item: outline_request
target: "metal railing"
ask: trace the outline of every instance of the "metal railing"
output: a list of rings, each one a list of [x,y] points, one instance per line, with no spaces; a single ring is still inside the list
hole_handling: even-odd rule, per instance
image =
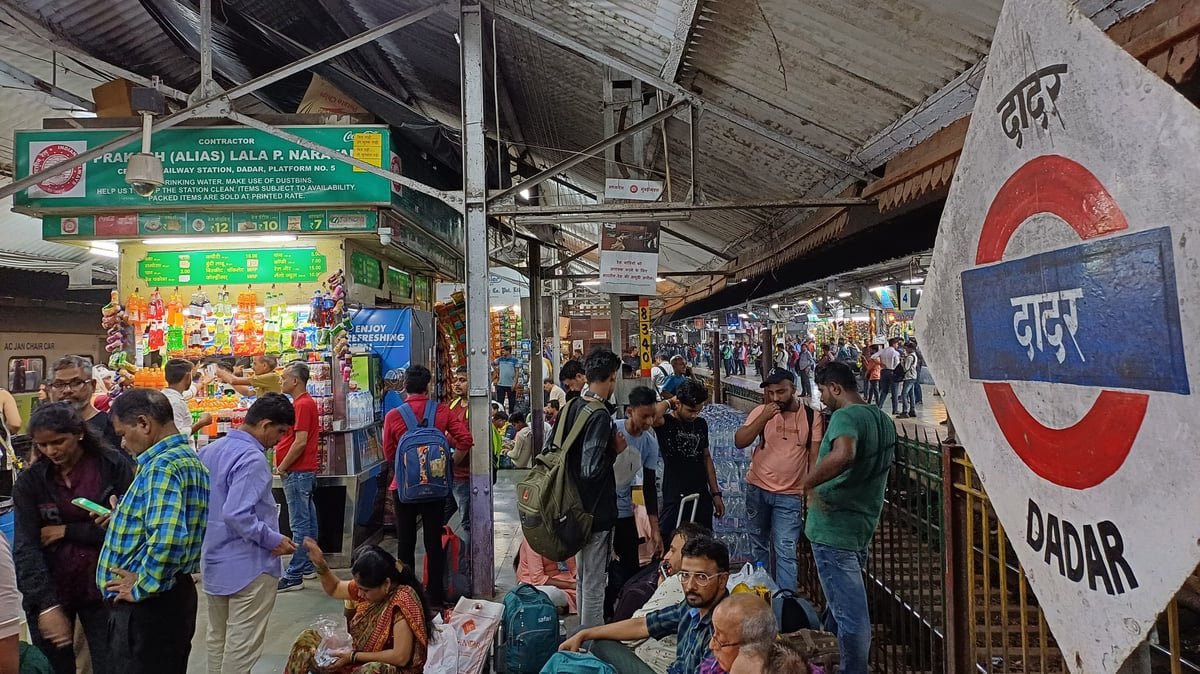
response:
[[[936,433],[904,430],[899,438],[880,523],[870,548],[866,577],[873,628],[872,670],[880,673],[987,674],[1057,674],[1068,670],[1003,526],[999,521],[963,447],[943,443]],[[1184,618],[1177,598],[1166,608],[1149,640],[1150,674],[1200,674],[1200,613],[1184,609]],[[816,569],[805,540],[799,554],[799,588],[819,605],[824,604]],[[1199,593],[1191,605],[1200,608]]]

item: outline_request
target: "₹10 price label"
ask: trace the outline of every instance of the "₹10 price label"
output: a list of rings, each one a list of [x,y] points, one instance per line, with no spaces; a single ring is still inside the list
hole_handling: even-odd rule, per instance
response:
[[[1071,671],[1112,674],[1153,629],[1158,615],[1200,561],[1200,492],[1191,484],[1200,468],[1196,389],[1200,384],[1200,246],[1200,190],[1200,111],[1114,43],[1074,7],[1060,0],[1006,0],[961,157],[945,207],[917,321],[917,333],[958,435],[979,475]]]

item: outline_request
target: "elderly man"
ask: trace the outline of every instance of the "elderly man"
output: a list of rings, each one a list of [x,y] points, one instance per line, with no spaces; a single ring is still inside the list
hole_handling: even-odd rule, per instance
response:
[[[112,512],[97,566],[96,581],[110,607],[109,632],[112,661],[122,663],[125,674],[185,674],[196,622],[197,594],[192,575],[199,570],[202,544],[206,530],[210,488],[208,472],[177,427],[169,400],[158,391],[136,388],[124,392],[112,403],[112,421],[126,451],[136,458],[137,469],[131,486]]]
[[[712,618],[713,632],[710,643],[711,656],[724,672],[730,672],[741,648],[758,643],[768,643],[775,639],[779,631],[771,605],[764,601],[758,595],[750,593],[733,594],[715,608]],[[701,672],[706,669],[702,665]]]

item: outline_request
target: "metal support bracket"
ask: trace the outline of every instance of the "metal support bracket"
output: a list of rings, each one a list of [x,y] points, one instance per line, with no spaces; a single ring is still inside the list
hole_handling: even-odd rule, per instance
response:
[[[95,112],[95,106],[93,102],[83,97],[61,88],[36,76],[26,72],[6,62],[0,61],[0,74],[23,86],[40,91],[79,109],[91,112]]]

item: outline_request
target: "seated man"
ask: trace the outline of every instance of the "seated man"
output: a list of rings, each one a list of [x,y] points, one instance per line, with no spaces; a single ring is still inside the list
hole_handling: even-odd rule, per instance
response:
[[[645,605],[635,611],[632,617],[643,617],[656,610],[677,605],[685,599],[684,592],[678,574],[682,564],[682,550],[688,541],[701,536],[712,536],[711,532],[701,525],[689,522],[685,522],[675,530],[667,552],[660,568],[659,584],[653,595],[646,601]],[[665,674],[676,658],[676,638],[673,634],[661,639],[634,640],[627,643],[634,651],[638,658],[658,674]]]
[[[660,639],[675,633],[677,640],[675,661],[668,668],[668,674],[691,674],[698,671],[701,663],[710,653],[710,643],[713,631],[712,611],[727,595],[725,586],[729,575],[729,554],[725,544],[708,536],[700,536],[688,541],[683,548],[681,569],[678,575],[685,593],[685,600],[676,605],[654,611],[644,616],[580,630],[560,646],[560,650],[578,651],[585,641],[594,640],[591,653],[613,665],[621,674],[654,674],[653,670],[619,641],[654,637]]]
[[[730,672],[741,649],[752,644],[773,642],[779,633],[772,606],[754,593],[733,594],[718,605],[713,612],[713,633],[710,645],[711,655],[701,667],[701,672]]]
[[[555,562],[541,556],[529,546],[528,542],[523,540],[515,562],[516,570],[516,578],[519,583],[526,583],[534,586],[548,596],[561,613],[577,613],[577,579],[574,556],[563,562]]]

